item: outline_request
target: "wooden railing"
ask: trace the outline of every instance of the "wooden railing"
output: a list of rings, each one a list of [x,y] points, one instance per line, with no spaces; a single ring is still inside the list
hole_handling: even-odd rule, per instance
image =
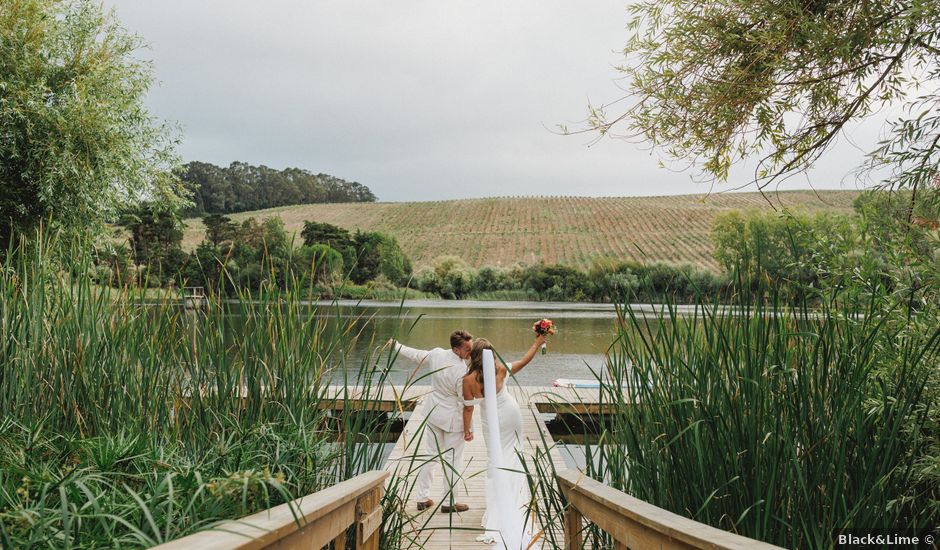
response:
[[[565,514],[564,527],[567,550],[580,550],[582,546],[582,520],[587,519],[612,537],[617,550],[629,548],[633,550],[652,548],[659,550],[684,549],[737,550],[781,550],[779,547],[735,534],[703,524],[660,508],[603,484],[576,471],[564,471],[557,474],[557,479],[568,504]]]
[[[355,524],[355,550],[378,550],[382,515],[381,501],[385,480],[390,474],[385,471],[371,471],[294,501],[233,521],[223,522],[209,530],[196,533],[156,547],[161,550],[206,549],[220,550],[225,549],[253,550],[267,548],[289,549],[300,548],[324,548],[333,543],[333,549],[346,549],[347,530]]]

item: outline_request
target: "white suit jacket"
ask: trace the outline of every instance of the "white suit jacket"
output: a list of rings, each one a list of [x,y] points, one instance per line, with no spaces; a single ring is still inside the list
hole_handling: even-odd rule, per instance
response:
[[[435,348],[428,351],[414,349],[397,343],[397,349],[399,354],[427,368],[430,373],[432,391],[425,399],[427,400],[428,422],[446,432],[463,432],[463,403],[462,380],[467,371],[467,363],[450,349]]]

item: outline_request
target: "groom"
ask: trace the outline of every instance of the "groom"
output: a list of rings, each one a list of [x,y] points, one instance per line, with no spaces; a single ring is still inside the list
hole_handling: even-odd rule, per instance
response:
[[[440,507],[443,513],[469,511],[469,506],[454,502],[454,489],[457,477],[462,472],[464,443],[462,380],[467,371],[466,361],[470,356],[473,338],[471,334],[463,330],[457,330],[450,336],[450,349],[435,348],[429,351],[417,350],[395,342],[395,348],[399,354],[430,369],[432,390],[427,398],[427,418],[424,437],[427,454],[434,457],[439,455],[443,458],[444,476],[449,488],[449,505]],[[429,459],[421,465],[415,490],[418,511],[434,506],[430,494],[437,460]]]

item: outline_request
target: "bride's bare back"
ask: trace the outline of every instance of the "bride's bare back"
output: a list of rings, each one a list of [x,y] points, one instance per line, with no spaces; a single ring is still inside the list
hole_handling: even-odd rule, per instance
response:
[[[484,391],[482,381],[477,379],[474,373],[469,373],[463,377],[464,400],[479,399],[484,397]],[[508,371],[506,366],[497,361],[496,364],[496,382],[497,394],[501,391],[506,380]]]

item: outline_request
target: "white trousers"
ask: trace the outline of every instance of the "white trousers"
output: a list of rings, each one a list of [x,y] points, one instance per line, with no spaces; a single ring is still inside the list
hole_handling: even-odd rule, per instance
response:
[[[458,501],[455,492],[455,488],[463,473],[463,453],[465,444],[463,432],[449,432],[425,422],[423,438],[425,446],[425,455],[420,458],[422,462],[415,487],[414,494],[416,501],[420,502],[428,500],[431,496],[431,490],[436,470],[443,466],[443,470],[446,487],[442,503],[446,505],[451,505]]]

